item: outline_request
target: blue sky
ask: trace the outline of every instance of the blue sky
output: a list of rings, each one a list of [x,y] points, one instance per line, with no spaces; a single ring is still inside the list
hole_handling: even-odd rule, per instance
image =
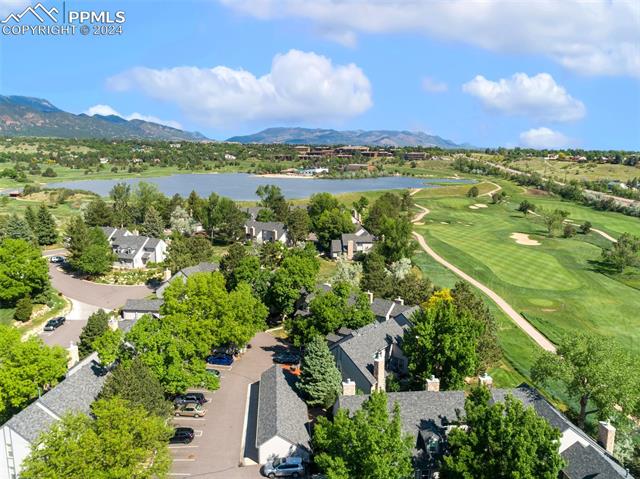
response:
[[[122,117],[152,117],[220,139],[273,126],[300,126],[348,129],[397,129],[422,130],[456,141],[482,146],[535,146],[640,149],[640,2],[594,1],[587,3],[570,0],[521,3],[507,0],[452,0],[448,1],[364,0],[208,0],[172,2],[96,0],[91,2],[67,1],[67,9],[122,10],[127,14],[121,37],[73,37],[0,36],[0,93],[44,97],[62,109],[77,113],[117,111]],[[0,15],[22,10],[25,0],[0,0]],[[48,6],[59,6],[62,2],[42,2]]]

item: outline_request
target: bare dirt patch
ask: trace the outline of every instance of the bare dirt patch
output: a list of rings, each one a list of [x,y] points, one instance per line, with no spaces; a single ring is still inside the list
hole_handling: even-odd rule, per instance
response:
[[[479,203],[475,203],[477,204],[471,205],[469,207],[470,209],[474,209],[475,210],[489,207],[485,204]]]
[[[517,233],[511,233],[510,238],[514,239],[516,242],[518,244],[530,246],[537,246],[541,244],[539,241],[529,238],[529,234]]]

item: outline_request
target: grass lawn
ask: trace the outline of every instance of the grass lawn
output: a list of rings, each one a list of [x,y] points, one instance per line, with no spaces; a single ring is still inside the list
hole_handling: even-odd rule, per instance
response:
[[[0,309],[0,324],[10,325],[14,325],[23,333],[24,333],[42,324],[52,318],[60,314],[68,305],[67,301],[61,296],[55,295],[52,299],[52,307],[45,311],[46,305],[34,304],[32,319],[26,323],[18,323],[13,320],[14,308],[8,308]]]
[[[507,203],[470,210],[469,205],[488,202],[487,198],[474,199],[453,196],[422,198],[417,195],[416,202],[430,209],[431,213],[424,218],[424,226],[415,227],[439,254],[501,295],[552,341],[556,341],[564,334],[570,334],[576,331],[590,331],[617,338],[629,351],[640,354],[640,317],[636,314],[640,300],[640,291],[614,277],[608,277],[597,270],[593,262],[599,259],[602,247],[608,242],[594,233],[569,239],[547,237],[545,227],[536,218],[526,217],[514,210],[524,197],[539,207],[564,209],[570,212],[570,218],[577,222],[588,220],[596,227],[616,236],[625,231],[640,235],[640,221],[615,213],[601,212],[548,197],[530,195],[521,189],[509,187],[510,198]],[[500,335],[505,347],[505,354],[516,369],[525,373],[530,365],[520,340],[508,332]],[[530,239],[540,242],[539,246],[518,245],[510,236],[514,232],[528,234]],[[431,275],[429,266],[425,274]]]
[[[37,210],[43,202],[47,205],[59,228],[66,224],[69,218],[78,214],[81,210],[92,198],[90,195],[77,194],[70,197],[62,204],[52,203],[49,199],[47,192],[39,192],[19,199],[11,198],[4,198],[0,200],[0,216],[16,214],[23,216],[28,205]]]
[[[600,179],[627,180],[640,176],[640,168],[631,166],[623,165],[591,163],[583,163],[579,164],[573,162],[553,160],[545,160],[542,158],[529,158],[509,163],[509,166],[523,171],[530,172],[537,171],[546,177],[551,176],[555,177],[561,181],[580,180],[596,180]]]

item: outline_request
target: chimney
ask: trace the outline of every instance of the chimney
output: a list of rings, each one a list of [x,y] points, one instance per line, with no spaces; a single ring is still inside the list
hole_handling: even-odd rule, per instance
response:
[[[394,302],[397,305],[404,305],[404,300],[400,297],[399,297],[395,299]]]
[[[342,394],[345,396],[354,396],[356,393],[356,383],[349,378],[346,381],[342,382]]]
[[[68,368],[72,367],[79,362],[79,349],[77,345],[72,341],[67,349],[68,353],[69,353]]]
[[[354,242],[353,240],[349,240],[347,243],[347,258],[350,260],[352,260],[354,255]]]
[[[373,302],[374,298],[374,294],[372,292],[368,291],[366,291],[366,295],[368,296],[369,302],[371,305]]]
[[[376,380],[376,384],[374,387],[375,391],[386,391],[386,381],[385,358],[385,350],[383,349],[377,353],[374,362],[374,376]]]
[[[426,391],[433,392],[439,392],[440,388],[440,380],[433,375],[432,374],[430,378],[426,380]]]
[[[165,269],[163,273],[163,281],[169,281],[172,275],[170,269]]]
[[[485,372],[483,375],[479,376],[479,384],[488,388],[492,388],[493,386],[493,381],[492,377]]]
[[[256,229],[253,225],[250,229],[250,235],[252,238],[256,236]]]
[[[598,442],[609,454],[613,455],[616,431],[615,427],[607,421],[600,421],[598,431]]]

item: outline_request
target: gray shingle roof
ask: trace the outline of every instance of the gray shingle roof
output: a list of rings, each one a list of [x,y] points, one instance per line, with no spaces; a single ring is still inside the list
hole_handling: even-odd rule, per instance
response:
[[[348,356],[367,379],[372,386],[376,381],[373,375],[373,363],[375,354],[379,351],[386,348],[393,343],[397,344],[401,344],[403,335],[409,326],[408,322],[401,319],[392,319],[382,322],[375,322],[352,332],[352,336],[346,338],[334,346],[341,349]]]
[[[585,446],[578,441],[561,453],[568,465],[562,470],[568,479],[620,479],[622,476],[631,479],[631,475],[627,476],[620,470],[620,466],[616,467],[591,445]]]
[[[207,272],[214,272],[219,270],[219,265],[215,263],[206,262],[202,262],[194,266],[184,268],[180,271],[184,276],[188,277],[193,274]]]
[[[395,403],[399,403],[400,415],[403,432],[417,438],[421,431],[436,427],[441,428],[457,420],[459,413],[464,414],[465,395],[463,391],[442,391],[438,392],[424,391],[409,391],[397,393],[387,393],[388,401],[388,410],[392,413]],[[333,410],[343,408],[352,414],[356,412],[369,397],[369,395],[356,395],[354,396],[340,396]]]
[[[137,321],[135,320],[122,320],[118,321],[118,329],[120,329],[125,334],[130,331]]]
[[[371,304],[371,310],[373,311],[374,315],[381,318],[385,318],[387,314],[394,306],[394,301],[389,300],[381,298],[375,298]]]
[[[285,227],[284,223],[280,222],[261,222],[252,220],[248,220],[244,225],[248,228],[254,227],[256,231],[256,235],[260,231],[276,231],[277,237],[279,238],[283,235],[285,231]]]
[[[374,243],[374,237],[367,233],[361,235],[351,234],[341,234],[341,241],[345,248],[349,240],[354,242],[354,244]]]
[[[143,312],[158,313],[164,301],[160,299],[128,299],[122,309],[124,311],[139,312]]]
[[[91,404],[100,392],[106,378],[104,371],[97,362],[97,353],[93,353],[69,371],[66,378],[55,387],[19,413],[14,416],[5,424],[29,442],[33,442],[41,433],[47,430],[57,419],[68,413],[89,413]]]
[[[342,243],[340,240],[336,239],[337,240],[331,240],[331,253],[341,253],[342,251]]]
[[[290,442],[304,447],[308,449],[310,438],[306,425],[308,421],[308,413],[306,405],[294,390],[294,385],[297,378],[276,364],[261,375],[259,390],[256,441],[257,448],[273,437],[277,436]]]

